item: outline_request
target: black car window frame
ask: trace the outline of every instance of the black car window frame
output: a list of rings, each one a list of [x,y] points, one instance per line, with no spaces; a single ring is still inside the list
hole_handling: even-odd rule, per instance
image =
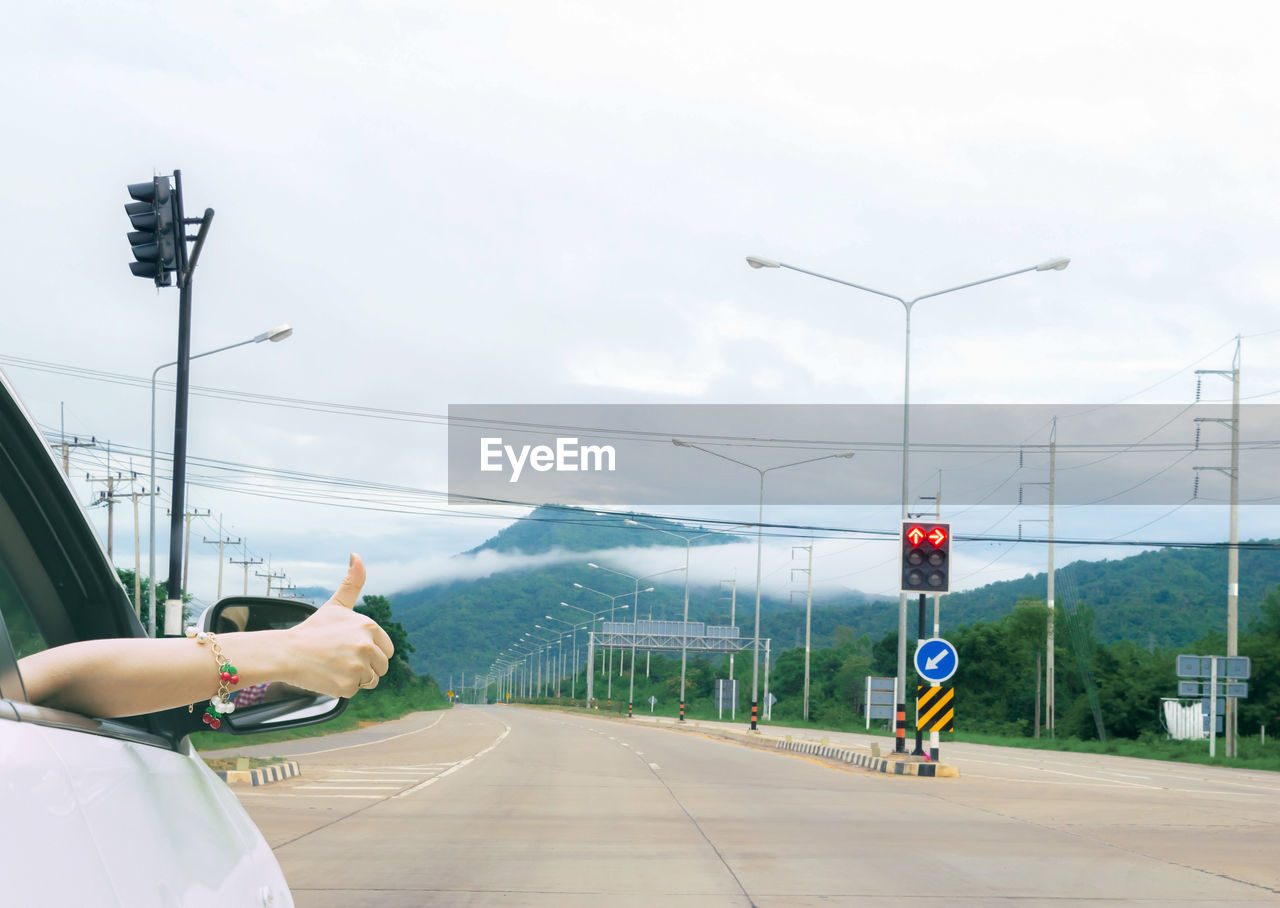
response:
[[[0,555],[14,579],[48,647],[89,639],[146,636],[121,583],[43,438],[38,434],[0,376]],[[175,716],[164,713],[106,721],[28,703],[12,641],[0,616],[0,636],[7,656],[0,656],[0,669],[7,659],[18,679],[6,683],[2,697],[21,720],[182,750],[189,746]]]

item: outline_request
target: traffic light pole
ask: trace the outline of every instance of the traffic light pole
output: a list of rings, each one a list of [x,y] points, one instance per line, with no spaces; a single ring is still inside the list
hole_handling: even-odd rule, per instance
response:
[[[925,593],[920,593],[918,597],[918,642],[927,639],[926,620],[926,601],[927,597]],[[920,726],[919,715],[916,715],[915,748],[912,752],[913,756],[924,756],[922,731]]]
[[[165,605],[164,636],[182,636],[183,603],[181,587],[183,526],[188,412],[192,283],[193,273],[215,211],[206,209],[202,218],[188,222],[184,216],[181,171],[174,171],[177,214],[181,239],[178,244],[180,297],[173,458],[169,555],[168,596]],[[186,247],[186,225],[199,224],[200,228],[189,256]]]

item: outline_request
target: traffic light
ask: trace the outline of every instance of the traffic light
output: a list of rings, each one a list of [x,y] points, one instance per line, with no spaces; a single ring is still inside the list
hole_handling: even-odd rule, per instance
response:
[[[902,523],[901,549],[901,593],[949,593],[949,571],[951,534],[949,523],[925,522],[909,520]]]
[[[136,261],[129,264],[134,276],[153,279],[157,286],[169,286],[172,272],[177,268],[179,227],[177,221],[174,194],[168,177],[155,177],[151,181],[128,185],[129,194],[135,201],[124,206],[134,230],[127,235]]]

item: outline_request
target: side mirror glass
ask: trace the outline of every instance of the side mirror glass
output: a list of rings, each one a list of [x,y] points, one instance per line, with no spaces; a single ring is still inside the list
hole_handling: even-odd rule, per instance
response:
[[[230,695],[236,711],[224,715],[222,728],[234,734],[248,734],[320,723],[336,717],[346,708],[348,700],[310,692],[282,682],[244,686]],[[247,631],[282,630],[299,624],[316,611],[316,606],[300,600],[245,596],[223,598],[204,612],[199,623],[202,629],[220,634]]]

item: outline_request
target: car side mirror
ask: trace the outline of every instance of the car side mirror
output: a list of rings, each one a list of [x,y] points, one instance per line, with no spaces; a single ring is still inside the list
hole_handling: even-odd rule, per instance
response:
[[[334,718],[345,710],[348,701],[304,690],[282,682],[273,682],[243,687],[231,693],[235,711],[224,714],[222,728],[234,734],[249,734],[316,724]],[[221,633],[288,629],[300,623],[316,611],[317,607],[301,600],[248,596],[236,596],[222,599],[203,613],[198,624],[203,630]]]

